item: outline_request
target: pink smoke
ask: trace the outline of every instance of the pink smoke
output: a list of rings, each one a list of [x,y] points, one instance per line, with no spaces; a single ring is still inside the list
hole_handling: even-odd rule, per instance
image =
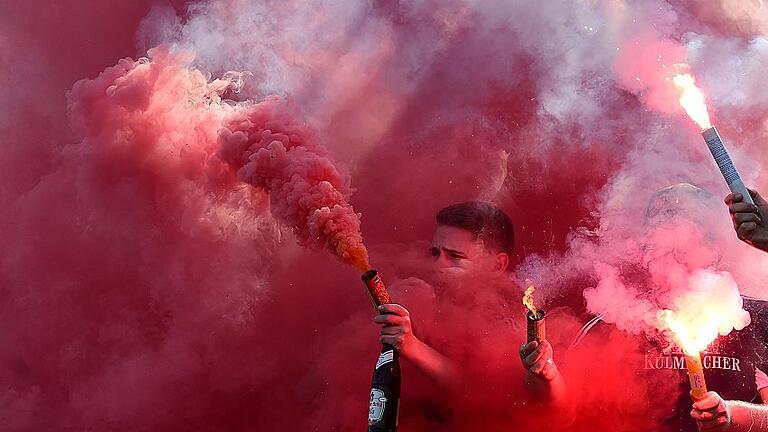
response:
[[[457,397],[453,425],[437,425],[422,401],[439,398],[406,364],[402,430],[497,430],[524,423],[531,409],[522,388],[515,350],[523,339],[520,294],[513,283],[489,291],[485,282],[463,285],[458,295],[418,282],[399,290],[396,281],[423,273],[436,209],[466,199],[493,200],[510,213],[517,227],[519,276],[536,280],[546,309],[560,301],[581,305],[585,288],[610,288],[594,311],[611,312],[625,330],[645,322],[616,313],[633,301],[677,298],[671,288],[686,287],[692,271],[715,259],[713,271],[730,273],[742,292],[760,296],[767,281],[765,257],[736,241],[719,198],[726,190],[697,132],[680,111],[666,111],[662,66],[683,57],[708,93],[717,123],[749,184],[765,187],[762,119],[768,110],[763,74],[766,51],[761,11],[726,1],[571,2],[535,3],[499,1],[331,2],[217,0],[189,2],[82,2],[61,7],[38,1],[0,7],[0,99],[0,201],[0,305],[2,381],[0,408],[9,430],[358,430],[364,418],[372,363],[377,353],[376,332],[358,276],[327,254],[297,246],[297,241],[338,252],[335,243],[358,244],[359,221],[349,205],[364,216],[366,240],[396,299],[411,309],[418,334],[463,363],[476,384]],[[651,381],[607,365],[602,376],[588,375],[593,358],[618,366],[635,353],[637,343],[614,327],[599,346],[585,345],[565,354],[584,317],[553,314],[549,329],[565,374],[590,409],[570,430],[654,430],[659,392],[674,394],[668,383]],[[678,182],[693,182],[714,194],[701,222],[706,230],[684,225],[651,233],[643,219],[652,192]],[[232,69],[253,74],[234,95]],[[283,199],[305,191],[322,192],[305,202]],[[293,163],[312,178],[306,183],[290,176]],[[557,429],[559,419],[542,413],[541,421]]]
[[[239,179],[269,193],[271,205],[271,213],[282,222],[296,229],[300,243],[326,248],[362,271],[369,269],[367,252],[364,247],[360,230],[360,217],[349,204],[350,192],[347,182],[329,158],[325,149],[316,143],[307,127],[294,122],[279,99],[273,98],[243,109],[236,118],[228,120],[219,133],[220,150],[218,155],[238,172]]]

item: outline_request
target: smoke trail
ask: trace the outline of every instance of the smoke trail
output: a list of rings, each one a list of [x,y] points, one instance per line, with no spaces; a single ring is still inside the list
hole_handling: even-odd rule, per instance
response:
[[[230,120],[219,133],[220,150],[218,155],[238,171],[239,177],[249,184],[269,192],[272,214],[297,230],[298,238],[302,243],[325,247],[347,262],[352,264],[362,271],[369,269],[367,252],[364,247],[360,230],[360,217],[348,203],[350,194],[345,180],[328,157],[324,149],[314,142],[307,128],[292,121],[278,99],[272,99],[252,106],[240,117]]]
[[[327,239],[341,239],[326,224],[338,222],[357,233],[355,213],[343,204],[328,216],[275,199],[283,187],[260,178],[265,166],[284,179],[285,170],[270,161],[313,161],[335,190],[330,193],[364,214],[366,238],[382,274],[405,278],[429,262],[413,260],[425,251],[436,210],[444,205],[478,197],[495,201],[511,214],[518,228],[520,275],[534,280],[549,302],[581,303],[584,288],[610,289],[611,297],[588,294],[594,311],[614,311],[637,300],[672,305],[670,286],[687,287],[693,268],[730,273],[742,292],[761,295],[767,280],[765,258],[735,240],[719,198],[711,198],[696,224],[662,224],[650,230],[643,215],[655,189],[687,181],[720,196],[726,191],[700,138],[676,107],[669,108],[662,65],[686,61],[711,99],[712,114],[748,184],[765,187],[763,64],[765,60],[764,15],[757,6],[734,1],[556,2],[545,4],[500,1],[324,2],[228,0],[164,4],[151,9],[145,2],[82,2],[62,9],[34,2],[0,8],[0,77],[6,85],[0,106],[0,221],[0,286],[2,334],[3,390],[0,408],[14,430],[171,430],[269,428],[277,430],[357,429],[366,407],[369,363],[375,358],[375,331],[357,281],[328,257],[295,247],[293,238],[328,248]],[[512,401],[524,400],[514,351],[518,341],[516,287],[493,290],[478,282],[453,297],[420,285],[398,295],[436,347],[466,361],[482,389],[467,391],[494,413],[521,414]],[[571,380],[596,410],[583,419],[584,430],[653,429],[642,415],[654,406],[632,404],[648,389],[670,389],[614,368],[589,381],[577,375],[594,357],[618,365],[637,348],[613,333],[601,350],[585,347],[569,357]],[[560,350],[582,322],[573,317],[549,323]],[[239,94],[222,93],[229,70],[250,71]],[[626,330],[649,324],[640,311],[614,320]],[[115,61],[166,44],[172,48],[153,50],[151,62]],[[219,98],[263,100],[273,93],[288,102],[220,103]],[[500,414],[475,429],[494,430],[511,424]],[[298,131],[306,150],[293,146],[289,132]],[[615,382],[630,382],[638,392],[623,392]],[[243,187],[243,178],[269,190]],[[429,388],[412,380],[415,394]],[[242,159],[250,147],[261,157]],[[64,94],[71,87],[69,118]],[[423,408],[403,407],[423,418]],[[304,226],[296,233],[279,227]],[[328,159],[342,168],[328,170]]]

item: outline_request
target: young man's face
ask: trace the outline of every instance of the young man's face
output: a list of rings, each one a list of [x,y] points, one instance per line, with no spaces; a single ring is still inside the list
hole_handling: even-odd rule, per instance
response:
[[[504,254],[490,253],[472,232],[459,228],[442,225],[438,225],[434,234],[431,250],[435,270],[446,275],[452,275],[503,272],[508,264],[508,256]]]

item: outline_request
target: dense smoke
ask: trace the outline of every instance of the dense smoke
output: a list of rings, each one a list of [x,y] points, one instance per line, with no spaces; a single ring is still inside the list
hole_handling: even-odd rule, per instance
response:
[[[365,237],[372,263],[393,287],[393,297],[411,310],[417,334],[465,366],[473,382],[443,409],[430,405],[432,384],[404,365],[403,430],[426,430],[451,421],[457,430],[508,430],[536,413],[522,391],[517,348],[525,336],[518,284],[462,283],[453,292],[429,282],[427,249],[438,208],[469,199],[492,200],[510,214],[516,226],[516,277],[533,279],[545,310],[555,308],[548,323],[551,340],[578,397],[595,407],[573,426],[587,430],[652,430],[652,399],[637,399],[653,391],[677,391],[667,384],[644,381],[622,368],[607,369],[601,378],[579,375],[593,358],[616,365],[637,349],[622,334],[658,326],[646,311],[673,307],[703,270],[728,280],[727,291],[768,297],[768,259],[736,240],[722,198],[728,191],[697,130],[680,108],[669,77],[678,63],[686,63],[707,96],[711,114],[747,184],[768,191],[765,117],[768,112],[768,92],[762,83],[768,52],[768,18],[757,2],[687,0],[526,2],[450,0],[388,1],[267,1],[80,2],[66,5],[40,1],[0,5],[0,79],[6,84],[0,98],[0,321],[2,325],[0,410],[8,430],[360,430],[364,421],[371,369],[377,353],[377,328],[357,271],[325,252],[299,246],[309,244],[339,252],[337,226]],[[565,349],[584,322],[583,308],[617,325],[603,335],[604,345]],[[702,188],[676,212],[652,211],[657,190],[681,182]],[[303,184],[283,162],[308,160],[309,190],[332,193],[338,207],[303,202],[291,192]],[[270,184],[265,171],[283,180]]]

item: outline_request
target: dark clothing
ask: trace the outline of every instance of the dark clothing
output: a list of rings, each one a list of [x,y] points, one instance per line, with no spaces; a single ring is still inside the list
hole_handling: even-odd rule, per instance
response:
[[[726,400],[738,400],[755,403],[762,403],[756,383],[756,369],[768,373],[768,301],[744,298],[744,309],[749,312],[752,320],[750,325],[740,331],[733,331],[727,335],[718,337],[702,354],[705,378],[708,390],[717,392]],[[639,346],[644,346],[642,358],[638,358],[629,367],[635,369],[638,376],[644,377],[653,383],[677,379],[679,391],[677,395],[658,395],[659,399],[649,403],[670,404],[669,414],[659,420],[660,426],[658,430],[665,432],[697,432],[696,424],[690,417],[692,402],[689,396],[690,387],[684,357],[680,349],[670,343],[659,335],[637,336]],[[593,321],[590,326],[585,326],[576,343],[594,343],[587,334],[600,332],[599,327],[608,324]]]

